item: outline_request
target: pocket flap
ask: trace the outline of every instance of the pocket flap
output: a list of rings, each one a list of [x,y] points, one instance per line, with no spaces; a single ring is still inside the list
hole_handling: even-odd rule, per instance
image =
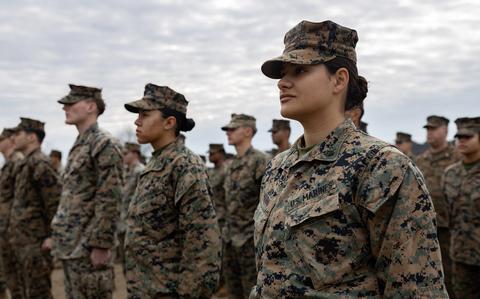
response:
[[[335,193],[326,197],[313,200],[305,205],[299,207],[295,209],[289,211],[286,221],[286,224],[291,227],[298,225],[302,223],[311,218],[318,217],[325,215],[339,209],[340,207],[338,193]]]

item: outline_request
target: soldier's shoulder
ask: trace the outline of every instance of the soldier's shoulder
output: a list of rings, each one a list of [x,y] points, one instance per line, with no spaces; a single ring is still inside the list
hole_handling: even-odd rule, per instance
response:
[[[94,156],[100,152],[107,147],[111,148],[115,153],[121,154],[121,146],[119,140],[110,133],[100,128],[94,130],[89,139],[89,142],[91,147],[92,153]]]
[[[454,163],[446,167],[445,171],[444,172],[445,176],[448,176],[455,175],[460,172],[462,166],[462,162],[460,161],[455,163]]]
[[[251,156],[255,159],[262,160],[267,160],[269,159],[269,155],[266,153],[262,151],[255,148],[252,148],[252,152]]]

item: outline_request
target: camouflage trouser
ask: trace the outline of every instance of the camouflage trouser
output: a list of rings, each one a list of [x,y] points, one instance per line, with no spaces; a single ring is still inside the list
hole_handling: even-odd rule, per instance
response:
[[[100,268],[95,268],[92,264],[89,257],[83,257],[85,258],[61,260],[63,265],[66,297],[69,299],[94,299],[98,298],[107,299],[112,297],[114,286],[114,274],[113,265],[109,264]]]
[[[437,227],[437,233],[440,245],[441,252],[442,262],[445,278],[445,283],[450,299],[454,299],[456,298],[453,291],[452,278],[452,261],[449,254],[450,246],[450,229],[442,227]]]
[[[253,238],[250,238],[245,244],[240,247],[236,247],[229,243],[226,245],[225,256],[225,280],[229,299],[239,299],[248,298],[251,290],[256,282],[256,273],[255,258]]]
[[[6,239],[3,235],[0,239],[1,256],[3,264],[7,288],[8,288],[12,299],[20,299],[25,298],[25,296],[23,288],[23,284],[21,278],[19,266],[16,262],[13,249],[9,242]]]
[[[41,242],[37,243],[37,244],[14,246],[14,258],[17,265],[23,287],[25,298],[53,298],[51,291],[51,275],[53,268],[52,258],[49,252],[46,252],[41,249]]]
[[[480,298],[480,266],[473,265],[469,265],[461,263],[453,262],[453,286],[456,298],[462,299],[475,298]]]

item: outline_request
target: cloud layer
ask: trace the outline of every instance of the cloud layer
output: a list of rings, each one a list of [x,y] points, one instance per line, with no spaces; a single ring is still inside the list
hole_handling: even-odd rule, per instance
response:
[[[276,82],[264,77],[258,69],[266,59],[279,55],[283,49],[283,37],[286,31],[303,19],[318,21],[329,19],[358,30],[360,39],[357,48],[360,73],[368,79],[370,86],[365,117],[371,134],[391,141],[396,131],[410,131],[417,141],[425,141],[422,126],[428,114],[440,114],[452,118],[478,115],[480,63],[477,57],[480,52],[480,36],[477,31],[480,26],[480,5],[471,1],[454,0],[400,1],[337,1],[333,4],[328,1],[233,1],[217,0],[195,1],[112,1],[46,1],[3,1],[0,5],[0,34],[2,41],[0,52],[0,127],[17,125],[19,116],[26,116],[46,121],[47,136],[43,149],[59,148],[66,154],[76,136],[76,129],[64,125],[62,107],[55,101],[68,92],[68,82],[102,87],[108,108],[100,120],[100,125],[118,135],[133,128],[134,116],[124,110],[123,103],[140,97],[147,82],[169,86],[185,95],[190,102],[188,114],[196,120],[197,127],[187,134],[187,145],[197,152],[206,152],[209,142],[227,142],[219,128],[227,122],[232,112],[248,113],[257,117],[259,130],[253,144],[262,150],[272,147],[268,130],[272,118],[280,118]],[[301,134],[300,126],[294,124],[293,137]]]

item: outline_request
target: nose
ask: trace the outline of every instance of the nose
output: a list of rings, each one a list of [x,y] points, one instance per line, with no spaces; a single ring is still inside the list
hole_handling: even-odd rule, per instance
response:
[[[141,126],[140,116],[138,116],[135,121],[134,123],[137,127]]]
[[[282,91],[286,89],[288,89],[292,87],[292,82],[284,77],[280,79],[277,84],[278,88]]]

